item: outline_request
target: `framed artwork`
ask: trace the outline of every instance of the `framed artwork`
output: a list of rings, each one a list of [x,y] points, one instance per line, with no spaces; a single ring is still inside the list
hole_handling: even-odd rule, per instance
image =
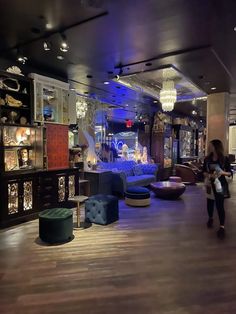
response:
[[[19,165],[18,160],[17,151],[12,149],[13,150],[7,149],[5,151],[4,164],[5,162],[5,171],[11,171],[19,169]]]

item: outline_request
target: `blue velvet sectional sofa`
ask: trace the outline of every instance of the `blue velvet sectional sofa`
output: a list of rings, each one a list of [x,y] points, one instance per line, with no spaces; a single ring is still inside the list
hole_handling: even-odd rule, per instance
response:
[[[97,165],[99,169],[104,169],[112,171],[112,189],[113,193],[118,193],[123,195],[127,188],[133,186],[146,186],[153,182],[157,181],[157,176],[158,166],[155,164],[138,164],[134,161],[121,161],[117,162],[101,162]]]

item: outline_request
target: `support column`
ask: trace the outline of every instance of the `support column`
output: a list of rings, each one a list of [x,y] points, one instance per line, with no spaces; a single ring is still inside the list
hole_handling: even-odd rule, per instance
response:
[[[225,92],[223,93],[217,93],[208,95],[207,100],[207,145],[212,139],[217,139],[221,140],[224,146],[226,155],[228,153],[229,131],[229,94]]]

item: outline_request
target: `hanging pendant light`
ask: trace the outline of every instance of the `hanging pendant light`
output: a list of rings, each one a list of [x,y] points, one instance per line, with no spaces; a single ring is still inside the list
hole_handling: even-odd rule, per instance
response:
[[[82,119],[85,118],[86,113],[88,108],[87,103],[86,104],[85,100],[81,99],[78,99],[76,103],[76,114],[78,119]]]
[[[160,103],[161,101],[163,111],[171,111],[174,109],[174,105],[177,99],[177,92],[175,88],[174,87],[174,81],[170,80],[168,80],[163,82],[162,88],[160,92]]]

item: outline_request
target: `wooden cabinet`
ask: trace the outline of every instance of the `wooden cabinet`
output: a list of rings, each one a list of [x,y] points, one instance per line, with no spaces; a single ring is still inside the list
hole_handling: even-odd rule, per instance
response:
[[[48,208],[59,207],[70,207],[69,198],[79,194],[79,171],[75,168],[69,168],[67,169],[48,171],[41,171],[29,173],[4,175],[0,177],[0,187],[2,192],[0,198],[0,226],[3,227],[16,224],[16,223],[26,221],[36,217],[38,212]]]
[[[39,179],[39,185],[38,189],[39,193],[39,205],[41,211],[47,208],[60,207],[67,207],[68,203],[68,198],[74,197],[74,196],[79,194],[79,173],[78,169],[74,168],[70,168],[68,169],[56,170],[44,172],[40,174]]]
[[[1,199],[0,207],[1,209],[0,213],[1,225],[5,225],[8,221],[14,224],[19,220],[24,221],[25,216],[32,217],[37,210],[37,199],[36,197],[37,193],[36,182],[36,178],[34,174],[20,174],[22,175],[6,176],[1,179],[1,191],[2,191],[0,199]]]
[[[111,171],[101,170],[99,171],[85,171],[84,174],[84,178],[85,180],[89,180],[90,184],[90,195],[101,194],[111,194],[112,192],[112,173]]]

